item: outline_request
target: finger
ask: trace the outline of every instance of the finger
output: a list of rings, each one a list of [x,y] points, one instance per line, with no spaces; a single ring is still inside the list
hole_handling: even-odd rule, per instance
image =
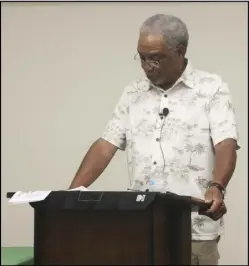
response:
[[[216,221],[220,219],[227,211],[226,207],[224,203],[224,201],[221,205],[221,206],[217,211],[213,213],[211,212],[206,212],[208,211],[199,214],[204,215],[205,215],[211,218],[211,219]]]
[[[210,217],[215,221],[219,220],[224,214],[224,212],[222,211],[220,211],[214,214],[211,214]]]
[[[223,210],[225,209],[222,210],[214,215],[213,214],[211,218],[216,221],[222,218],[223,216],[223,215],[227,212]]]
[[[227,211],[226,207],[224,203],[224,201],[220,206],[213,214],[215,217],[219,216],[220,212],[221,213],[225,214]]]
[[[211,206],[207,211],[207,213],[215,213],[221,206],[222,202],[219,200],[214,200]]]
[[[212,192],[208,192],[205,196],[205,202],[207,203],[211,203],[213,200],[213,193]]]

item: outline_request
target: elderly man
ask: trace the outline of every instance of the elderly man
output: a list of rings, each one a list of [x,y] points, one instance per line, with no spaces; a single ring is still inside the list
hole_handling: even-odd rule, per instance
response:
[[[118,149],[127,151],[129,173],[131,181],[131,189],[140,190],[150,189],[151,185],[160,188],[160,191],[169,191],[181,194],[196,196],[212,203],[210,209],[204,215],[192,214],[192,265],[218,265],[219,255],[217,246],[218,240],[223,231],[223,215],[227,212],[223,201],[226,187],[235,170],[237,143],[237,133],[234,110],[232,106],[231,97],[227,84],[217,75],[194,69],[189,60],[185,57],[189,38],[186,26],[180,19],[170,15],[157,14],[147,19],[143,24],[140,29],[136,58],[140,60],[146,76],[126,87],[102,136],[91,147],[87,153],[70,187],[73,188],[82,185],[87,187],[93,183],[105,169]]]

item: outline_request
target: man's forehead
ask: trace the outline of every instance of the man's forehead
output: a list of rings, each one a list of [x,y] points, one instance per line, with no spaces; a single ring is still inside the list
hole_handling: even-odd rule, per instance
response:
[[[139,40],[143,41],[152,42],[163,42],[163,36],[161,34],[155,33],[140,33],[139,38]]]
[[[162,36],[158,34],[140,34],[138,42],[138,51],[144,52],[147,53],[151,53],[164,52],[166,47],[164,41],[163,36]]]

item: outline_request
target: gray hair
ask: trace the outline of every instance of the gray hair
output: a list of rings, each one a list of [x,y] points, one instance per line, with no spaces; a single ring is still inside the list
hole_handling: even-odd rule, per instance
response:
[[[156,14],[156,15],[149,17],[142,25],[140,29],[140,33],[154,34],[154,33],[162,35],[168,48],[175,48],[179,45],[183,45],[186,49],[188,45],[189,36],[187,28],[185,24],[178,18],[172,15]]]

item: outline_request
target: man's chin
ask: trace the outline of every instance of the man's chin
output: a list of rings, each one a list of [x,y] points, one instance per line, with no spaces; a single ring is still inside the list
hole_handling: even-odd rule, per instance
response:
[[[161,80],[157,78],[158,79],[154,78],[156,79],[150,78],[149,79],[150,81],[153,85],[158,86],[162,85],[163,84],[162,80]]]

